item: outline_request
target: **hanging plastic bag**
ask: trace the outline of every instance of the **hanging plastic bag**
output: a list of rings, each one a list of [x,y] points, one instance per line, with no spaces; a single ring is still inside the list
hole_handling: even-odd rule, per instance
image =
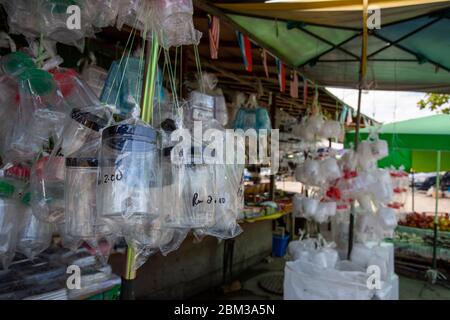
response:
[[[321,161],[320,166],[320,172],[323,180],[329,182],[333,181],[341,177],[342,174],[336,159],[332,157],[330,157],[326,159]]]
[[[125,228],[130,231],[146,222],[150,222],[155,219],[161,214],[159,207],[160,202],[158,188],[162,187],[161,176],[160,154],[157,145],[158,133],[150,126],[137,119],[133,118],[124,122],[105,128],[102,133],[102,143],[100,159],[100,169],[97,205],[99,217],[113,230],[118,233]]]
[[[59,90],[64,98],[70,109],[76,108],[81,109],[88,107],[99,106],[100,102],[95,94],[87,84],[82,81],[76,71],[72,69],[57,68],[50,71],[53,77],[57,84]]]
[[[85,38],[93,35],[92,20],[89,11],[89,3],[84,0],[40,0],[38,3],[38,10],[37,12],[40,20],[40,32],[47,37],[58,42],[68,45],[72,45],[76,47],[82,52],[84,48]],[[73,5],[78,6],[81,10],[80,25],[74,28],[68,28],[68,8]]]
[[[183,45],[198,45],[202,34],[194,28],[193,17],[194,10],[192,0],[158,0],[156,3],[156,19],[158,19],[158,23],[156,26],[161,45],[166,49]]]
[[[34,160],[42,150],[49,147],[50,137],[57,139],[60,137],[63,126],[66,113],[68,109],[62,98],[56,94],[56,85],[50,74],[44,71],[36,69],[30,69],[20,74],[20,84],[19,95],[20,101],[19,106],[11,136],[10,144],[7,148],[8,156],[6,160],[13,162],[27,161]]]
[[[99,28],[104,28],[109,27],[115,25],[119,10],[121,0],[97,0],[92,8],[94,13],[92,23],[94,27]]]
[[[335,139],[337,142],[343,135],[343,131],[344,133],[342,126],[340,122],[332,120],[326,120],[322,126],[319,136],[326,139]]]
[[[36,13],[38,9],[38,1],[20,0],[4,0],[3,3],[5,9],[7,13],[9,30],[9,33],[14,34],[22,34],[28,38],[32,38],[37,37],[40,33],[39,21],[39,17]]]
[[[19,202],[11,198],[14,193],[14,187],[5,183],[1,183],[0,186],[0,262],[3,269],[7,269],[14,258],[17,244],[19,239],[18,234],[20,228],[23,222],[23,214],[24,216],[23,207]]]
[[[32,260],[50,246],[51,242],[53,229],[51,224],[37,219],[32,213],[32,209],[29,205],[31,197],[31,193],[27,193],[23,196],[22,200],[24,207],[24,220],[19,231],[19,239],[17,247],[17,251],[25,255],[28,259]]]

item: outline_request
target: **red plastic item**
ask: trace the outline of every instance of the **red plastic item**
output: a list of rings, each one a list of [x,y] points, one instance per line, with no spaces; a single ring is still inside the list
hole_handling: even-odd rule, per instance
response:
[[[57,68],[59,69],[54,69],[49,72],[53,75],[54,80],[56,81],[61,92],[64,97],[69,96],[73,91],[75,87],[74,83],[73,78],[77,77],[78,75],[76,71],[72,69],[65,69]]]

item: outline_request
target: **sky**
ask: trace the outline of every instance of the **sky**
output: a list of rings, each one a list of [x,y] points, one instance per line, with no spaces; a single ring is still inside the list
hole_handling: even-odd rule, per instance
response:
[[[405,120],[427,116],[436,114],[436,112],[425,110],[420,110],[417,105],[418,101],[425,97],[425,93],[413,92],[385,91],[363,91],[362,96],[361,112],[379,122],[386,123]],[[358,94],[358,90],[335,88],[327,88],[330,92],[353,108],[357,109]]]

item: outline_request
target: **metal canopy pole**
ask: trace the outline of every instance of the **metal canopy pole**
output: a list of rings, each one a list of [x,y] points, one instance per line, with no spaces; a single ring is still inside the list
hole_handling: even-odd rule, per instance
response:
[[[436,168],[437,172],[436,181],[436,199],[435,206],[434,225],[433,246],[433,258],[432,263],[434,271],[435,270],[437,270],[437,251],[438,229],[438,210],[439,200],[440,182],[440,178],[441,156],[441,151],[437,151],[437,157]]]

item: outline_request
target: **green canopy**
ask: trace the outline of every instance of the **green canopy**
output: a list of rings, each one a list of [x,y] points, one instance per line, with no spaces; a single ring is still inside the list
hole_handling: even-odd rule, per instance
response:
[[[379,162],[379,167],[388,167],[392,165],[396,167],[404,165],[406,170],[414,169],[417,172],[436,172],[436,151],[441,151],[441,170],[450,171],[450,115],[439,114],[431,116],[409,120],[386,124],[381,127],[379,131],[379,138],[387,141],[389,146],[389,156]],[[355,132],[351,131],[346,134],[345,143],[347,147],[354,141],[355,136]],[[367,128],[360,130],[360,139],[364,140],[368,138],[371,129]]]
[[[229,21],[253,40],[305,76],[320,85],[338,87],[359,88],[359,71],[362,58],[361,48],[362,40],[362,1],[351,0],[335,1],[292,0],[287,3],[265,3],[265,1],[232,1],[223,0],[214,4],[224,19]],[[414,0],[388,1],[372,0],[369,5],[378,5],[381,9],[380,17],[381,27],[369,31],[367,54],[367,71],[363,89],[419,91],[441,93],[450,93],[450,18],[450,2],[443,0]]]

